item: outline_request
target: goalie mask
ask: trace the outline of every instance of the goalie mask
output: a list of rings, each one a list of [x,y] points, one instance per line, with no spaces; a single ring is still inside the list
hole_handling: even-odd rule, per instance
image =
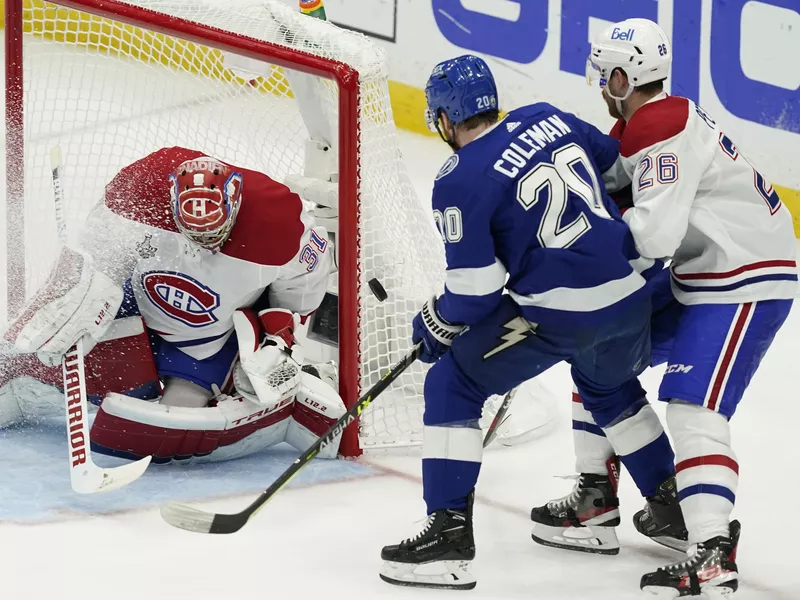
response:
[[[215,252],[219,250],[226,240],[234,225],[241,201],[242,185],[242,175],[216,159],[204,157],[184,161],[170,177],[173,214],[177,228],[185,236],[200,246]]]

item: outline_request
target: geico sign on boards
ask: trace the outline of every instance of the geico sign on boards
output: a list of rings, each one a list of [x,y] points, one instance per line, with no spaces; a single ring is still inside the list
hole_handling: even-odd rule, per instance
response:
[[[765,38],[772,31],[791,29],[800,22],[800,3],[796,0],[663,0],[656,2],[649,0],[552,0],[548,2],[497,0],[432,0],[433,13],[438,27],[448,41],[465,49],[524,64],[533,63],[542,55],[549,36],[558,34],[558,29],[548,30],[548,21],[551,11],[560,14],[560,33],[557,69],[583,77],[590,46],[590,26],[593,20],[616,22],[635,17],[658,21],[659,4],[672,3],[672,21],[660,23],[673,41],[673,67],[671,87],[673,93],[685,96],[701,104],[712,87],[722,105],[737,117],[769,127],[800,133],[800,90],[786,74],[775,69],[794,68],[794,57],[787,55],[783,61],[761,60],[757,80],[743,68],[741,51],[745,33],[751,37],[763,29]],[[636,35],[634,31],[620,29],[617,36],[630,36]],[[710,31],[710,42],[701,46],[701,38]],[[710,56],[708,61],[701,60],[701,49]],[[782,87],[764,80],[788,82]],[[704,3],[712,9],[703,14]],[[748,29],[743,33],[743,22]]]

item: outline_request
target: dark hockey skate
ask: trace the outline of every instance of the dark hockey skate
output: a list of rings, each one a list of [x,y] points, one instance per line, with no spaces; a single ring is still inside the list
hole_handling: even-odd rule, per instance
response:
[[[452,510],[439,510],[429,515],[422,531],[414,537],[405,540],[398,544],[384,547],[380,556],[384,562],[380,571],[381,579],[395,585],[418,587],[455,589],[473,589],[476,585],[476,579],[469,571],[469,565],[475,556],[475,548],[472,525],[472,514],[474,492],[468,496],[468,506],[466,511]]]
[[[738,569],[735,561],[740,532],[740,523],[734,520],[730,525],[730,537],[719,536],[702,543],[694,545],[687,551],[688,557],[684,561],[672,564],[643,576],[640,585],[642,590],[658,598],[669,599],[680,598],[688,596],[701,597],[707,600],[716,600],[726,598],[733,594],[738,588]]]
[[[620,524],[619,503],[617,492],[619,473],[619,461],[613,456],[607,463],[608,475],[581,474],[572,493],[560,499],[549,502],[543,506],[532,509],[531,518],[535,524],[532,533],[532,539],[539,544],[551,547],[584,552],[615,555],[619,553],[619,544],[615,528]]]
[[[675,477],[671,476],[660,485],[655,496],[646,498],[647,503],[644,509],[636,513],[633,518],[634,527],[642,534],[656,542],[673,549],[685,552],[689,549],[688,535],[679,502]]]

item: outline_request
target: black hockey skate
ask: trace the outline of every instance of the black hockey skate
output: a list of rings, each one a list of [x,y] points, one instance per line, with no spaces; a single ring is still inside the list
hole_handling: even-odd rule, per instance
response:
[[[476,585],[476,579],[469,571],[469,565],[475,556],[475,548],[472,525],[472,514],[474,492],[468,496],[468,506],[466,511],[452,510],[439,510],[429,515],[422,531],[414,537],[405,540],[398,544],[384,547],[380,556],[384,562],[380,571],[381,579],[395,585],[418,587],[455,589],[473,589]]]
[[[619,504],[617,493],[619,474],[619,460],[613,456],[607,463],[608,475],[581,474],[572,493],[560,499],[549,502],[543,506],[532,509],[531,520],[535,523],[532,533],[532,539],[539,544],[551,547],[593,553],[614,555],[619,553],[619,543],[615,529],[620,523]]]
[[[689,549],[688,535],[679,502],[675,477],[671,476],[660,485],[655,496],[646,498],[647,503],[644,509],[636,513],[633,518],[634,527],[642,534],[656,542],[673,549],[685,552]]]
[[[689,596],[703,597],[708,600],[716,600],[726,598],[733,594],[738,588],[738,569],[735,561],[740,532],[740,523],[734,520],[730,525],[730,537],[719,536],[702,543],[694,545],[687,552],[688,558],[681,562],[675,563],[643,576],[640,586],[643,591],[660,598],[671,599]]]

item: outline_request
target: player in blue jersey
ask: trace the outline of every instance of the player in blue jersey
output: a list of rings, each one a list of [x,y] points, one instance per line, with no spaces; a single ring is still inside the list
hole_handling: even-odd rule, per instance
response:
[[[571,114],[543,102],[515,110],[499,121],[496,85],[486,64],[475,56],[464,56],[436,65],[427,84],[428,119],[454,151],[437,176],[433,194],[434,217],[445,243],[447,262],[445,293],[427,302],[414,322],[413,341],[423,343],[422,361],[435,363],[426,377],[423,455],[424,496],[430,517],[419,535],[383,549],[381,578],[393,584],[427,587],[473,588],[476,580],[468,570],[475,551],[472,529],[472,499],[481,464],[482,436],[478,423],[485,400],[493,394],[502,394],[562,361],[571,364],[573,380],[594,420],[608,435],[643,494],[650,495],[666,479],[675,475],[670,444],[636,377],[649,364],[651,303],[646,278],[661,265],[639,256],[630,232],[605,190],[602,176],[616,164],[619,143]],[[617,506],[605,505],[603,496],[593,499],[596,519],[618,519]]]

